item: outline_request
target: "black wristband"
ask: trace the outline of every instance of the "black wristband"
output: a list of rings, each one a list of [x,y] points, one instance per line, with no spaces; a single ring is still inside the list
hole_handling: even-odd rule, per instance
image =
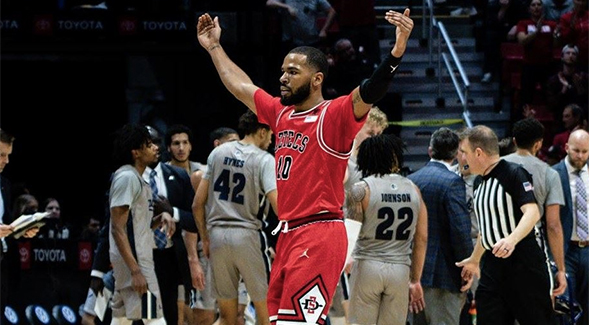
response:
[[[373,104],[382,98],[388,90],[389,83],[393,76],[402,58],[397,58],[392,56],[389,51],[389,55],[383,59],[370,78],[363,81],[360,86],[360,94],[364,103]]]

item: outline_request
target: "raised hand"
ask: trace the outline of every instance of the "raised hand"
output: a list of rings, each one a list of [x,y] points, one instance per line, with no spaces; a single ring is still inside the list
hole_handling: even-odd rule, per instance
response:
[[[410,9],[406,8],[403,13],[396,12],[391,10],[385,13],[385,19],[391,24],[397,27],[396,30],[396,41],[392,52],[393,56],[398,57],[402,56],[405,51],[407,43],[414,25],[413,20],[409,17],[410,13]]]
[[[205,13],[198,18],[197,29],[197,34],[198,40],[202,47],[209,51],[213,48],[219,45],[221,32],[221,28],[218,21],[218,17],[214,17],[214,21],[208,13]]]

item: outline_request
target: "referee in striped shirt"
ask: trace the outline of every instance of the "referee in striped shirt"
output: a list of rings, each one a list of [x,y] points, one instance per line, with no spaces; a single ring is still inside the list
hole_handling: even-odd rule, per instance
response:
[[[467,282],[474,275],[480,275],[480,282],[476,291],[477,321],[478,325],[513,325],[515,319],[522,325],[531,325],[556,324],[556,318],[552,307],[548,267],[546,263],[546,256],[535,241],[533,229],[540,216],[533,190],[532,177],[523,167],[500,159],[497,136],[490,128],[480,125],[463,132],[459,152],[466,161],[472,173],[482,175],[483,180],[474,193],[474,208],[480,227],[479,234],[475,248],[470,257],[456,264],[463,268],[462,275]]]

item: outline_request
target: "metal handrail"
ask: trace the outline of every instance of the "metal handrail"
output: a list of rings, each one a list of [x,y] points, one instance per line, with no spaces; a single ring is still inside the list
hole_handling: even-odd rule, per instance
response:
[[[433,0],[422,0],[422,13],[423,11],[422,25],[423,29],[422,34],[425,39],[426,35],[425,27],[426,15],[426,6],[429,16],[429,29],[428,45],[429,55],[429,63],[433,64],[433,30],[435,27],[438,31],[437,36],[438,44],[437,48],[438,60],[438,97],[442,99],[442,71],[441,62],[444,61],[446,69],[451,77],[454,87],[463,107],[463,111],[462,115],[467,126],[472,128],[472,122],[470,118],[470,113],[468,109],[468,97],[470,85],[469,79],[463,68],[460,60],[455,50],[451,40],[442,22],[438,22],[435,18],[433,12]],[[442,52],[442,37],[446,44],[452,59],[452,63],[448,58],[447,54]],[[451,64],[453,63],[461,77],[463,85],[460,85],[455,75]]]
[[[463,115],[466,124],[469,128],[473,126],[470,117],[470,113],[468,109],[468,92],[470,87],[470,83],[468,77],[465,72],[460,61],[449,36],[442,22],[437,22],[434,18],[434,22],[433,26],[436,26],[438,30],[438,54],[443,58],[447,70],[453,82],[454,87],[463,107]],[[448,59],[446,53],[442,53],[441,46],[441,36],[442,36],[446,44],[452,58],[452,62]],[[438,94],[441,99],[441,60],[438,56],[438,74],[439,78],[438,85]],[[454,70],[451,63],[455,63],[454,64],[462,79],[463,83],[462,87],[458,82],[454,74]]]

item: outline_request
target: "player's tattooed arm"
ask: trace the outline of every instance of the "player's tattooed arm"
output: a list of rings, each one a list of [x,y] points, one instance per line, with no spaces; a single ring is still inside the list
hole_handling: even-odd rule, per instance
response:
[[[346,218],[347,218],[361,222],[363,222],[363,213],[362,202],[366,195],[367,187],[366,182],[359,182],[354,184],[352,188],[347,192],[346,197]]]
[[[359,103],[363,103],[362,99],[360,95],[359,91],[354,93],[352,98],[353,102],[354,105]]]

